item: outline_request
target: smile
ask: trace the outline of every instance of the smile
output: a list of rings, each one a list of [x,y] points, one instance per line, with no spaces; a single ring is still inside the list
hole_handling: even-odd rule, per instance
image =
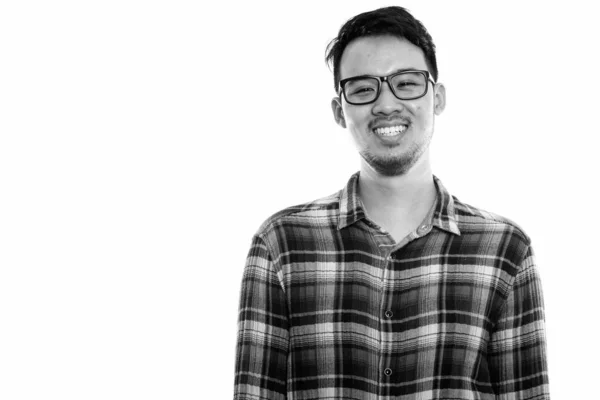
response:
[[[394,136],[402,133],[407,129],[407,125],[395,125],[397,126],[384,127],[376,128],[373,130],[377,135],[382,136]]]

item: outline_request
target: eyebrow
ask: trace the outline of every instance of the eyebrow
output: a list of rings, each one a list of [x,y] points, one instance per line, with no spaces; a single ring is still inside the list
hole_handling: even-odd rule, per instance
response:
[[[392,73],[394,73],[409,71],[422,71],[418,68],[412,67],[407,67],[409,68],[404,68],[396,70]]]
[[[392,75],[397,73],[409,71],[422,71],[418,68],[414,67],[405,67],[407,68],[403,68],[395,70],[389,74],[385,75],[386,76]],[[381,78],[381,75],[363,74],[359,75],[357,75],[346,78],[340,79],[340,81],[342,80],[359,77],[370,76],[380,76]]]

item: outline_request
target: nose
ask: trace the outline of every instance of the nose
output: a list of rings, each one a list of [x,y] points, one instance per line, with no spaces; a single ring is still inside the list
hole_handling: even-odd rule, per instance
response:
[[[391,90],[389,86],[388,82],[382,82],[382,85],[379,97],[377,99],[373,104],[372,110],[373,114],[378,115],[388,115],[401,112],[403,110],[404,106],[401,100],[396,97]]]

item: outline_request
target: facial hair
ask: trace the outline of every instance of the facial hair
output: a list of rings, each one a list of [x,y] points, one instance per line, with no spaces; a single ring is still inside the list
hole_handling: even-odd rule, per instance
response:
[[[389,177],[405,175],[417,162],[425,152],[429,146],[433,131],[425,136],[421,142],[413,143],[409,149],[404,154],[375,155],[367,149],[365,149],[359,152],[361,156],[368,164],[375,171],[380,175]]]

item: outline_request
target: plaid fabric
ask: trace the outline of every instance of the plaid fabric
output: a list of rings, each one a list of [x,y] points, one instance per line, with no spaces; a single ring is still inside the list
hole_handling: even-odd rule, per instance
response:
[[[357,172],[340,193],[306,204],[286,209],[269,218],[254,236],[243,276],[240,301],[234,399],[281,399],[549,399],[542,290],[529,238],[519,227],[509,220],[464,204],[447,192],[438,178],[434,177],[438,198],[431,223],[421,227],[399,246],[389,235],[367,219],[357,193],[358,176]]]

